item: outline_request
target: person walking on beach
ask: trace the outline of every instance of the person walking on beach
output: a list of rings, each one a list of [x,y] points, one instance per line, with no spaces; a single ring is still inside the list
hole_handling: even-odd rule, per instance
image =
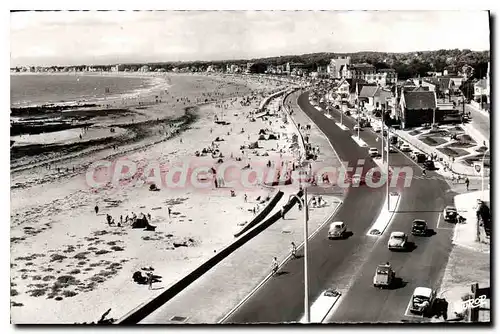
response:
[[[247,194],[244,194],[244,202],[247,203]]]
[[[152,290],[153,276],[154,275],[150,272],[148,272],[147,275],[148,289],[151,290]]]
[[[285,219],[285,211],[284,206],[281,210],[281,217],[284,221]]]
[[[171,215],[171,209],[169,206],[168,211],[168,216],[170,219]]]
[[[100,208],[96,205],[94,209],[97,216],[99,209]]]
[[[469,191],[469,182],[470,182],[468,178],[468,176],[465,180],[466,188],[467,191]]]

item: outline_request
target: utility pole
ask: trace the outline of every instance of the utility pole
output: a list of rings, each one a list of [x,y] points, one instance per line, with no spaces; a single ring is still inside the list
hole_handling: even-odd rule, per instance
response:
[[[304,208],[304,297],[305,317],[306,323],[310,324],[310,308],[309,299],[308,268],[308,210],[307,191],[307,187],[304,187],[304,198],[303,202]]]
[[[382,164],[384,161],[384,114],[382,110],[382,118],[381,135],[382,133],[381,140],[382,138],[381,146],[381,150]]]
[[[360,116],[358,111],[357,118],[357,127],[358,125],[357,134],[358,140],[360,137],[360,124],[359,122]]]
[[[386,151],[386,153],[387,159],[386,157],[387,162],[387,166],[386,173],[387,177],[386,186],[386,193],[388,206],[387,208],[389,212],[390,210],[390,206],[389,185],[390,178],[389,175],[389,152],[390,154],[389,146],[390,144],[388,139],[386,142],[387,153]],[[389,136],[389,128],[388,130],[388,138]]]
[[[484,191],[485,185],[484,187],[485,169],[485,165],[484,161],[486,156],[486,154],[489,150],[489,148],[484,152],[482,160],[481,173],[481,186],[481,197],[484,202],[485,197],[484,195]],[[491,162],[490,164],[490,173],[491,171]]]

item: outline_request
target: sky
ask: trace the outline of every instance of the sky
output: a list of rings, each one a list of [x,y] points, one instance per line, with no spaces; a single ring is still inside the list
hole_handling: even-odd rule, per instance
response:
[[[242,59],[321,52],[332,52],[345,53],[363,51],[401,52],[447,49],[469,49],[477,51],[490,50],[489,19],[487,11],[164,11],[143,11],[75,12],[62,11],[58,12],[12,12],[10,24],[11,66],[30,66],[131,63],[202,60]]]

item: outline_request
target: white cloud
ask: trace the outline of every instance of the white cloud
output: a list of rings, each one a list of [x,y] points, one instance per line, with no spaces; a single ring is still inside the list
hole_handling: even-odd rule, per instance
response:
[[[125,54],[137,61],[184,59],[233,58],[247,58],[291,54],[299,54],[322,51],[327,52],[385,51],[394,52],[451,48],[469,48],[475,50],[489,49],[488,12],[369,12],[285,11],[263,12],[205,12],[201,11],[130,12],[24,12],[11,14],[11,52],[13,64],[17,59],[37,61],[37,57],[57,55],[57,60],[66,59],[69,64],[77,54],[79,62],[86,57],[95,62],[101,59],[112,59]],[[461,29],[465,24],[468,29]]]

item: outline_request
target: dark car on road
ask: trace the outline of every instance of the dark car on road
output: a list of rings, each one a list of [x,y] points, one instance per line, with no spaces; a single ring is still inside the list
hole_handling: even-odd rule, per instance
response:
[[[426,170],[435,170],[435,165],[433,161],[432,160],[428,160],[424,162],[423,165]]]
[[[418,219],[413,221],[411,231],[412,235],[421,236],[426,236],[427,234],[427,225],[425,221],[423,220]]]
[[[443,217],[445,221],[454,223],[456,220],[458,215],[457,210],[455,207],[451,206],[447,206],[444,210],[443,213]]]
[[[426,160],[426,155],[422,153],[416,153],[414,156],[414,160],[418,163],[424,163]]]

